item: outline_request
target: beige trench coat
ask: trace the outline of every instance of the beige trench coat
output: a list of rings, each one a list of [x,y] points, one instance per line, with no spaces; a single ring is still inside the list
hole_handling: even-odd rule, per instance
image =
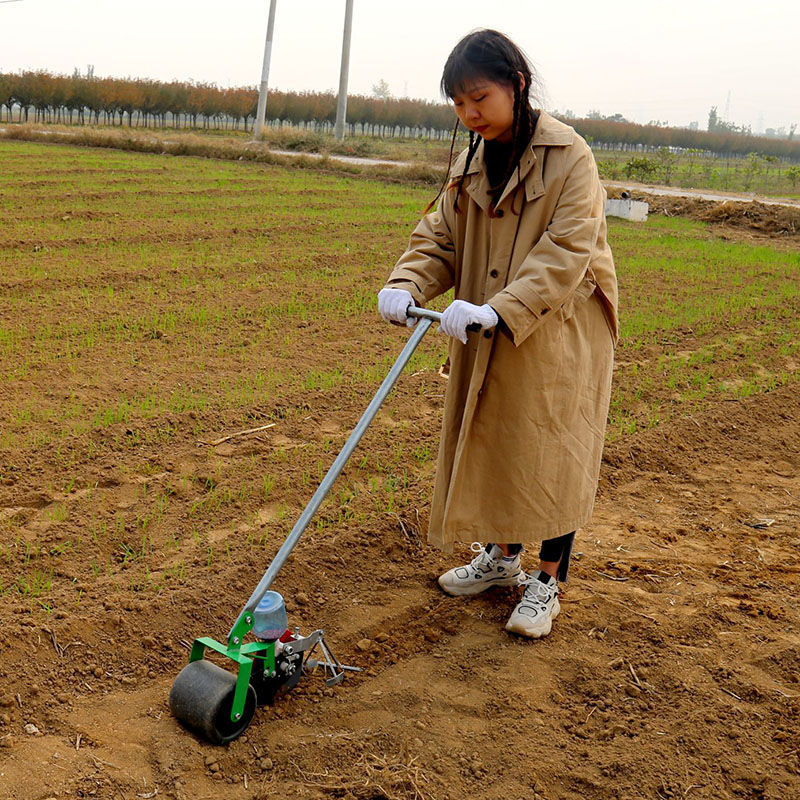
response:
[[[605,197],[591,150],[573,129],[542,112],[530,145],[497,204],[497,217],[488,216],[489,188],[481,144],[469,168],[456,213],[453,206],[456,189],[447,189],[436,211],[423,217],[386,285],[409,290],[419,306],[454,287],[455,297],[477,304],[490,303],[503,321],[496,332],[470,333],[467,345],[450,339],[450,370],[429,528],[429,542],[449,552],[456,541],[535,543],[576,530],[590,519],[597,485],[610,393],[614,344],[618,337],[617,286],[612,255],[606,240]],[[452,176],[461,176],[466,159],[463,152],[453,167]]]

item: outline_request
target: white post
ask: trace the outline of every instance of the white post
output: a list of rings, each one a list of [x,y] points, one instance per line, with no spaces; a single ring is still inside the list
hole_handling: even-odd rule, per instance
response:
[[[352,24],[353,0],[346,0],[345,18],[344,27],[342,52],[339,91],[335,127],[335,137],[340,141],[344,139],[347,101],[347,91]]]
[[[277,0],[270,0],[270,5],[266,38],[265,44],[261,79],[256,117],[254,124],[253,136],[254,140],[259,139],[263,131],[267,100],[269,67],[270,65],[274,26],[276,8]]]

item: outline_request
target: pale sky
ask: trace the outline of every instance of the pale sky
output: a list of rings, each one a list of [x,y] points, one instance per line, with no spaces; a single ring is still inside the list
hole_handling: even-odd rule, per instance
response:
[[[495,27],[522,45],[538,70],[547,92],[540,106],[583,115],[593,109],[644,123],[655,119],[682,126],[696,120],[704,130],[712,104],[733,123],[751,125],[754,132],[800,122],[800,2],[793,0],[729,3],[706,0],[672,0],[668,3],[625,0],[572,0],[544,2],[529,0],[355,0],[349,93],[371,94],[372,85],[384,78],[393,95],[439,100],[438,83],[446,56],[460,37],[476,27]],[[21,0],[0,3],[0,72],[39,69],[68,74],[93,63],[96,76],[191,80],[230,87],[259,84],[269,0]],[[269,86],[286,90],[336,90],[338,82],[345,0],[278,0]]]

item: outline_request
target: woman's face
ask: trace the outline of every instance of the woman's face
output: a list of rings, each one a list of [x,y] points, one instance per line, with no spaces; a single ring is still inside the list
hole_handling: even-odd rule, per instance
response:
[[[456,112],[462,124],[488,141],[510,142],[512,137],[514,98],[513,87],[491,81],[487,79],[479,78],[464,87],[463,91],[452,97]]]

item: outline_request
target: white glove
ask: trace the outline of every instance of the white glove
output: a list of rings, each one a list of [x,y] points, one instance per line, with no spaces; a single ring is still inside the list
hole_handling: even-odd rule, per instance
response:
[[[486,304],[479,306],[463,300],[454,300],[441,315],[440,330],[449,336],[459,339],[462,343],[467,344],[467,327],[471,324],[478,323],[483,329],[496,327],[499,320],[498,315],[490,305]]]
[[[408,317],[406,312],[409,306],[415,305],[412,295],[406,289],[392,288],[382,288],[378,294],[378,310],[383,319],[389,322],[403,323],[409,327],[415,326],[418,318]]]

